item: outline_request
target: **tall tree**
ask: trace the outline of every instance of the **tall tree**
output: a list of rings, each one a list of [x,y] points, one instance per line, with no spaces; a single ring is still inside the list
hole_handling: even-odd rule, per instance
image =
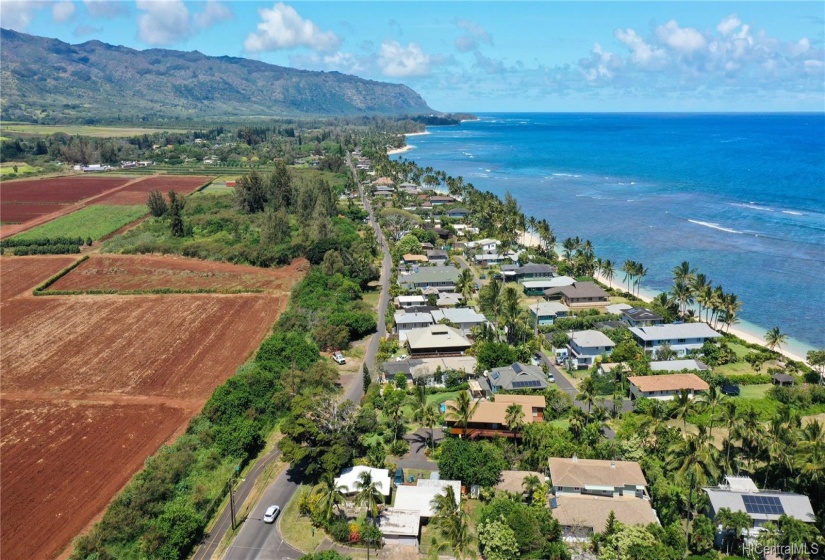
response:
[[[321,480],[319,486],[315,488],[315,493],[318,499],[318,507],[324,520],[329,521],[333,516],[337,507],[338,515],[342,515],[341,505],[346,501],[345,493],[346,489],[343,485],[336,485],[333,473],[325,473]]]
[[[513,403],[508,406],[505,412],[505,423],[508,428],[513,434],[514,445],[517,450],[518,445],[517,442],[519,434],[524,425],[524,419],[525,415],[523,410],[522,405]]]
[[[185,202],[184,198],[180,196],[174,191],[168,191],[169,205],[169,211],[171,232],[174,237],[184,237],[185,233],[184,223],[182,214]]]
[[[775,327],[766,332],[764,337],[767,346],[770,350],[774,351],[781,347],[781,345],[787,342],[788,336],[780,331],[780,327]]]
[[[469,423],[474,415],[479,405],[479,401],[473,401],[468,391],[461,391],[457,396],[455,401],[447,405],[447,419],[454,422],[458,427],[463,428],[463,436],[466,437]]]
[[[373,480],[372,475],[370,471],[365,471],[360,473],[359,477],[355,484],[357,492],[354,502],[357,507],[364,507],[367,511],[367,515],[370,520],[374,522],[378,515],[379,507],[383,503],[382,482]]]

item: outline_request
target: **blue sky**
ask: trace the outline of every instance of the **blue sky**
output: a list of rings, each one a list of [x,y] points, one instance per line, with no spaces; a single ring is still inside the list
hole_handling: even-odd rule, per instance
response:
[[[435,110],[450,111],[825,111],[825,9],[822,2],[478,2],[286,2],[150,0],[125,1],[87,0],[28,1],[0,0],[1,26],[74,43],[95,39],[139,49],[168,48],[258,59],[270,63],[315,70],[335,70],[377,80],[405,83],[420,93]]]

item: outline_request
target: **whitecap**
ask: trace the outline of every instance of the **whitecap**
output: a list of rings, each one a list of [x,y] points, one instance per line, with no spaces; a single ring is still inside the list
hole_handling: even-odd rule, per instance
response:
[[[798,216],[802,216],[805,214],[804,213],[796,211],[784,210],[781,212],[783,213]]]
[[[760,206],[754,202],[750,202],[745,204],[741,203],[731,203],[731,205],[739,207],[751,209],[755,210],[768,211],[772,212],[774,210],[770,207]]]
[[[697,220],[688,219],[689,222],[706,227],[726,232],[739,234],[743,233],[743,232],[729,228],[722,227],[717,223],[706,222]]]

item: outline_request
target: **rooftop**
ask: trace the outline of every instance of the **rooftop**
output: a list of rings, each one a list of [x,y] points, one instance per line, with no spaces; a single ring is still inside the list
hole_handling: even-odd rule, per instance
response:
[[[631,376],[627,378],[629,382],[643,392],[688,390],[699,391],[703,391],[708,390],[709,386],[704,380],[692,373],[675,374],[669,374],[645,376]]]
[[[728,508],[734,512],[746,512],[753,520],[770,521],[777,520],[783,513],[801,521],[811,523],[815,522],[815,516],[809,498],[802,494],[783,492],[772,490],[758,490],[752,480],[747,477],[736,477],[726,476],[727,484],[704,489],[710,500],[713,509],[716,513],[723,508]]]
[[[572,333],[571,341],[576,343],[580,347],[586,348],[597,347],[606,347],[611,348],[615,346],[614,342],[602,332],[594,330],[587,330],[583,331],[576,331]]]
[[[424,255],[418,254],[404,254],[402,258],[407,262],[428,262],[428,257]]]
[[[505,424],[506,414],[507,408],[512,404],[520,404],[524,413],[523,423],[530,423],[534,421],[531,411],[533,407],[545,408],[545,400],[543,396],[505,395],[497,395],[495,402],[485,401],[479,401],[470,423],[493,424]],[[446,401],[446,406],[455,405],[454,401]],[[508,399],[501,399],[501,397],[511,397]]]
[[[383,534],[394,536],[418,536],[420,521],[420,512],[417,510],[404,510],[396,508],[386,508],[381,511],[379,518],[379,526]]]
[[[569,307],[565,306],[565,305],[555,301],[541,301],[536,304],[531,304],[528,308],[533,315],[543,316],[552,315],[556,315],[560,313],[565,313],[569,312]]]
[[[445,492],[445,488],[449,486],[453,488],[457,504],[460,504],[461,490],[461,485],[460,481],[418,479],[418,484],[414,486],[408,485],[397,486],[395,496],[394,509],[398,510],[417,511],[420,513],[420,517],[432,517],[433,513],[431,506],[431,502],[434,497]]]
[[[614,513],[616,520],[626,525],[646,525],[659,522],[649,501],[631,496],[615,497],[608,497],[588,495],[565,494],[554,498],[557,504],[556,508],[552,509],[552,515],[562,526],[590,528],[595,532],[603,532],[611,511]]]
[[[606,311],[611,314],[621,315],[624,310],[631,309],[631,305],[624,303],[617,303],[619,304],[614,304],[606,306]]]
[[[618,461],[587,459],[565,458],[550,457],[548,461],[553,486],[576,487],[582,488],[591,487],[615,487],[627,485],[640,486],[647,486],[647,482],[638,463],[630,461]]]
[[[346,493],[357,493],[359,489],[357,484],[362,473],[369,472],[372,477],[372,481],[376,483],[376,486],[384,496],[389,496],[391,491],[391,479],[389,469],[380,469],[363,466],[356,466],[344,469],[339,477],[335,478],[335,482],[336,486],[342,486],[346,487]]]
[[[499,387],[508,390],[531,389],[543,389],[547,387],[546,375],[540,367],[521,363],[514,363],[509,366],[494,368],[489,374],[489,381],[492,386]]]
[[[407,340],[409,345],[412,350],[419,349],[441,349],[454,348],[459,347],[468,348],[473,344],[456,329],[445,325],[433,325],[428,327],[410,330],[407,334]]]
[[[640,339],[644,341],[662,341],[680,339],[717,338],[723,336],[701,321],[700,323],[694,323],[668,324],[644,327],[632,327],[628,329]]]
[[[663,319],[661,316],[645,308],[631,308],[623,311],[624,316],[634,321],[662,321]]]
[[[685,370],[695,370],[704,371],[708,370],[707,365],[700,361],[695,359],[682,359],[680,360],[658,361],[653,361],[649,363],[651,371],[674,372]]]
[[[421,284],[425,284],[429,282],[454,282],[458,279],[459,273],[458,269],[452,266],[439,266],[437,267],[423,267],[417,272],[402,276],[399,276],[398,280],[400,284],[408,284],[412,283]]]
[[[595,283],[591,282],[577,282],[577,281],[570,285],[552,289],[550,294],[559,293],[568,298],[606,298],[610,295]]]
[[[576,281],[572,278],[567,276],[559,276],[552,278],[547,278],[539,280],[531,280],[522,282],[522,284],[525,288],[532,289],[549,289],[572,285]]]
[[[433,319],[432,315],[428,313],[404,312],[396,312],[394,316],[395,323],[400,325],[407,324],[426,323],[430,324],[433,323]]]
[[[435,322],[438,322],[445,318],[450,321],[456,324],[467,323],[482,323],[487,321],[486,317],[471,308],[453,308],[451,309],[440,309],[436,311],[432,311],[432,317]]]
[[[500,491],[506,491],[514,494],[521,495],[524,491],[523,480],[528,476],[532,475],[538,477],[540,483],[544,484],[545,480],[544,475],[538,472],[528,471],[514,471],[506,470],[501,472],[500,479],[494,488]]]

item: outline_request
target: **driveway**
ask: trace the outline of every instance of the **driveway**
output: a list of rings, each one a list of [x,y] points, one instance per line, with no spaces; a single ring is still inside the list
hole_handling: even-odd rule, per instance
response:
[[[405,435],[404,438],[410,445],[410,451],[405,455],[396,461],[398,467],[428,470],[437,470],[437,464],[433,461],[429,460],[425,453],[429,446],[430,431],[429,428],[420,428],[415,432]],[[437,446],[444,438],[443,431],[439,428],[433,428],[433,438]]]

